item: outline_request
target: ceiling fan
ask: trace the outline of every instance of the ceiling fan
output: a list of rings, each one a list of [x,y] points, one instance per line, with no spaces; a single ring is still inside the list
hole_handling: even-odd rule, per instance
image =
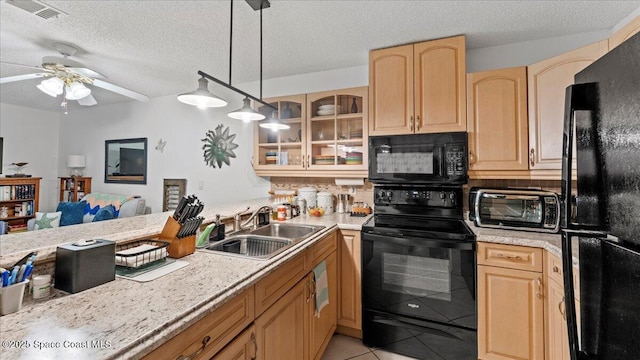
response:
[[[43,57],[41,66],[35,66],[5,62],[1,64],[39,69],[41,72],[0,78],[0,84],[32,79],[37,78],[46,78],[36,88],[53,97],[63,94],[63,107],[66,100],[75,100],[82,106],[92,106],[98,103],[91,94],[91,89],[85,85],[92,85],[140,101],[145,102],[149,100],[147,96],[119,86],[100,80],[107,77],[86,67],[82,64],[68,58],[78,51],[76,47],[63,43],[54,43],[53,47],[63,56],[47,56]]]

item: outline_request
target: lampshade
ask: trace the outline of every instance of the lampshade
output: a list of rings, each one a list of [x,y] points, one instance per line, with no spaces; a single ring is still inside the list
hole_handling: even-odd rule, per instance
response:
[[[84,168],[86,165],[85,156],[83,155],[69,155],[67,159],[67,167],[72,168]]]
[[[81,99],[91,94],[91,90],[79,82],[74,82],[65,88],[66,93],[65,97],[69,100],[76,100]]]
[[[64,82],[60,79],[56,77],[54,77],[44,80],[36,87],[40,90],[50,96],[55,97],[63,93]]]
[[[222,107],[227,105],[227,101],[223,99],[216,96],[208,91],[208,81],[202,76],[198,81],[199,85],[198,89],[191,92],[178,95],[177,99],[181,102],[187,104],[196,106],[201,109],[212,107]]]
[[[276,111],[273,111],[271,116],[269,120],[265,122],[259,124],[260,127],[270,129],[275,132],[279,130],[285,130],[290,128],[290,126],[281,122],[276,115]]]
[[[257,112],[251,108],[250,100],[247,96],[243,101],[243,107],[237,110],[228,113],[228,116],[232,118],[242,120],[246,122],[253,121],[261,120],[265,119],[265,116]]]

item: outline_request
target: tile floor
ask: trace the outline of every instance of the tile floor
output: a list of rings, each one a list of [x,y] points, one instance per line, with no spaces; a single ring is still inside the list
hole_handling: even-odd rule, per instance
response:
[[[332,340],[325,351],[321,360],[379,360],[409,360],[414,358],[408,357],[373,348],[366,347],[359,339],[337,334],[333,336]]]

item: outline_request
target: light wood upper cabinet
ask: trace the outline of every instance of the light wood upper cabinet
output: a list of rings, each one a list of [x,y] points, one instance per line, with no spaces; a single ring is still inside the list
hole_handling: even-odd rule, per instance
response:
[[[526,68],[521,67],[473,73],[467,74],[467,100],[469,144],[469,174],[472,178],[478,170],[528,170],[527,157],[527,109],[526,86]]]
[[[465,73],[466,69],[466,56],[464,35],[385,49],[371,51],[369,57],[369,135],[382,135],[460,131],[466,131]]]
[[[466,71],[466,61],[465,40],[464,36],[453,37],[414,44],[414,78],[415,100],[415,133],[423,133],[465,131],[466,127],[465,77]]]
[[[607,41],[605,40],[560,55],[528,66],[529,128],[529,170],[561,169],[564,116],[565,88],[574,83],[575,75],[607,52]]]
[[[369,112],[370,116],[369,125],[371,135],[406,134],[413,132],[413,126],[410,122],[414,115],[414,84],[413,45],[407,45],[396,47],[371,51],[369,55]]]
[[[609,51],[616,47],[629,38],[640,31],[640,15],[629,22],[629,23],[613,34],[611,36],[608,40],[608,49]]]

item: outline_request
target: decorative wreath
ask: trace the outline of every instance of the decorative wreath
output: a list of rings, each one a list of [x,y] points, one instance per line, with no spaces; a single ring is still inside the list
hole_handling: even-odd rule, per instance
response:
[[[216,163],[218,168],[221,168],[222,164],[224,163],[230,166],[229,158],[235,158],[236,156],[233,150],[240,146],[232,142],[236,138],[236,134],[229,134],[229,127],[228,127],[222,131],[223,125],[221,124],[215,128],[215,131],[211,130],[207,131],[205,138],[200,140],[205,143],[202,148],[204,151],[204,160],[207,165],[216,168]]]

